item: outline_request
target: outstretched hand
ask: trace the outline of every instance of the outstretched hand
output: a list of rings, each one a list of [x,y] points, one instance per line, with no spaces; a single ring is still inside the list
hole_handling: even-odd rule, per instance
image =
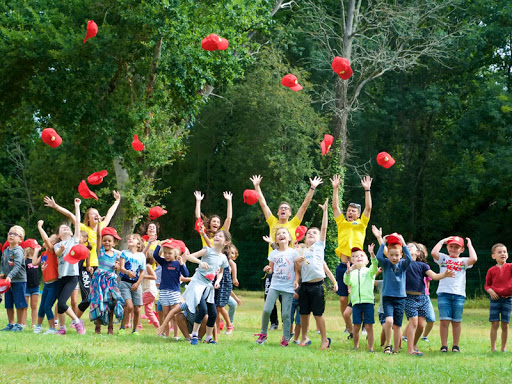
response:
[[[253,175],[250,179],[250,180],[253,184],[254,187],[256,187],[260,184],[262,180],[262,176],[260,175]]]
[[[228,191],[227,191],[223,192],[223,194],[224,198],[228,201],[231,201],[232,200],[232,196],[233,196],[232,192]]]
[[[315,176],[312,180],[310,177],[309,181],[310,181],[311,188],[316,189],[319,185],[323,183],[323,181],[321,177]]]
[[[113,192],[112,192],[114,197],[116,201],[119,201],[121,198],[121,196],[119,192],[115,190],[113,190]]]
[[[382,237],[382,228],[378,228],[374,225],[372,225],[372,232],[377,239]]]
[[[336,174],[330,180],[332,184],[332,187],[335,188],[339,187],[339,186],[341,182],[341,176]]]
[[[367,190],[371,189],[372,180],[373,180],[370,176],[366,176],[361,179],[361,184],[365,190]]]
[[[44,202],[45,206],[56,209],[57,207],[57,205],[52,195],[52,197],[45,196],[44,198]]]
[[[199,191],[195,191],[194,194],[195,197],[197,201],[202,201],[204,199],[204,195]]]
[[[328,208],[328,203],[329,199],[327,197],[324,203],[325,204],[319,204],[319,207],[324,211],[326,211]]]

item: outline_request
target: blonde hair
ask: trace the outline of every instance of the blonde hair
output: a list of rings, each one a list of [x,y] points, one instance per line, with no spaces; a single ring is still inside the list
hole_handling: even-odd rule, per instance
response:
[[[20,236],[22,241],[23,240],[24,240],[25,235],[25,231],[22,227],[18,225],[13,225],[9,230],[9,232],[14,231],[18,233]]]
[[[281,230],[284,230],[288,233],[290,240],[288,245],[291,249],[294,245],[294,241],[292,236],[288,228],[284,227],[278,227],[275,233],[275,237],[277,237],[277,233]]]
[[[497,243],[493,245],[491,249],[491,253],[494,254],[497,248],[504,247],[506,250],[506,246],[504,244],[500,243]]]
[[[132,233],[134,234],[131,234],[127,237],[133,237],[137,240],[139,244],[137,247],[137,252],[141,252],[143,250],[144,246],[144,241],[140,235],[136,233]]]
[[[94,208],[90,207],[92,208],[87,209],[84,215],[83,224],[87,227],[92,228],[90,224],[90,214],[92,210],[95,210],[98,214],[99,216],[99,212],[96,210],[98,209]]]
[[[24,255],[25,259],[32,257],[34,254],[34,249],[29,247],[28,247],[24,249]]]

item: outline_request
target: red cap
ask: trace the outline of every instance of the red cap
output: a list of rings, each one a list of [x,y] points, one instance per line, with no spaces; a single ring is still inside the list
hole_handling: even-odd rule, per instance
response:
[[[116,239],[121,240],[121,237],[120,237],[115,229],[116,228],[110,227],[104,227],[101,232],[101,236],[110,235],[114,237]]]
[[[9,289],[11,285],[10,282],[5,279],[0,279],[0,294],[4,293],[5,292]]]
[[[298,80],[296,76],[292,74],[287,74],[282,78],[281,83],[284,86],[289,88],[294,91],[299,91],[303,89],[303,88],[298,82]]]
[[[332,68],[335,73],[339,75],[339,77],[345,80],[349,79],[353,74],[353,72],[350,66],[350,63],[348,59],[336,56],[333,60],[332,64]]]
[[[353,247],[352,249],[351,247],[351,253],[357,252],[361,251],[364,252],[361,248],[357,247]]]
[[[258,202],[259,196],[258,192],[256,190],[250,189],[246,189],[243,194],[243,199],[246,204],[251,205],[256,204],[254,203]]]
[[[98,198],[96,194],[89,189],[85,181],[86,180],[82,180],[78,187],[78,191],[81,196],[85,199],[93,198],[96,200],[98,200]]]
[[[163,215],[167,214],[167,211],[158,206],[155,207],[151,208],[148,215],[151,220],[155,220],[159,217]]]
[[[89,20],[87,24],[87,29],[86,36],[83,42],[85,44],[87,40],[88,39],[96,36],[98,31],[98,27],[96,23],[92,20]]]
[[[378,164],[387,169],[394,165],[395,164],[395,160],[393,159],[389,153],[385,152],[381,152],[377,155],[376,159]]]
[[[456,244],[463,248],[464,248],[464,240],[462,237],[456,236],[450,236],[447,241],[447,245],[452,244]]]
[[[144,149],[144,144],[139,140],[138,135],[134,135],[134,139],[132,143],[132,148],[137,151],[143,151]]]
[[[296,240],[297,242],[301,241],[304,237],[308,229],[306,226],[302,225],[301,225],[297,227],[295,233]]]
[[[388,245],[397,244],[402,244],[402,242],[399,236],[401,236],[396,232],[389,235],[388,235],[387,239],[387,243]]]
[[[176,248],[180,250],[182,254],[186,252],[186,246],[184,242],[180,240],[172,239],[172,238],[168,240],[167,240],[162,243],[161,247],[166,247],[171,249],[175,249]]]
[[[39,246],[37,240],[33,239],[28,239],[24,241],[19,245],[24,249],[26,248],[30,248],[34,249]]]
[[[203,220],[200,218],[198,218],[195,223],[195,229],[199,234],[200,232],[200,228],[205,226],[204,225]]]
[[[334,140],[334,138],[332,135],[326,134],[325,133],[323,141],[321,143],[322,156],[323,156],[329,152],[330,148],[331,147]]]
[[[105,170],[101,170],[103,171],[96,172],[88,176],[87,181],[89,184],[94,185],[98,185],[102,183],[104,177],[108,175],[108,172]]]
[[[76,244],[78,245],[73,246],[67,255],[64,256],[64,260],[67,262],[71,264],[75,264],[82,260],[85,260],[89,255],[89,250],[85,245],[81,244]]]
[[[149,235],[144,235],[140,237],[143,239],[146,243],[149,239]]]
[[[225,50],[227,49],[229,45],[229,41],[220,37],[216,34],[211,34],[209,35],[203,39],[201,45],[204,50],[210,51],[221,50]]]
[[[62,141],[62,139],[58,134],[53,128],[47,128],[42,131],[42,133],[41,138],[43,142],[53,148],[56,148],[61,145]]]

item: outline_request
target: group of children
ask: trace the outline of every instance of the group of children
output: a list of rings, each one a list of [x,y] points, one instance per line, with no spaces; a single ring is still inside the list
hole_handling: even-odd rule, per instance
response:
[[[205,217],[201,212],[202,193],[195,191],[197,227],[204,248],[191,254],[182,241],[173,239],[158,241],[158,225],[152,222],[145,226],[144,235],[132,234],[127,237],[127,249],[119,251],[115,248],[120,238],[116,230],[108,225],[120,202],[120,194],[114,191],[115,202],[103,219],[93,207],[85,211],[84,223],[80,222],[80,199],[75,199],[75,214],[55,203],[53,198],[45,197],[45,203],[74,222],[74,232],[66,222],[59,226],[55,234],[48,236],[39,220],[38,225],[45,252],[34,239],[24,240],[25,232],[21,226],[12,226],[2,250],[1,276],[10,287],[4,294],[9,324],[2,331],[22,331],[27,317],[27,297],[31,304],[34,333],[41,333],[43,320],[46,315],[49,327],[45,334],[66,334],[65,316],[71,317],[71,325],[80,335],[85,333],[84,323],[80,318],[89,306],[89,319],[95,322],[95,333],[101,333],[101,325],[108,325],[108,334],[113,334],[114,315],[121,323],[118,334],[124,334],[130,327],[136,336],[141,326],[141,307],[146,308],[143,316],[156,328],[158,336],[169,337],[171,330],[178,339],[178,328],[193,346],[204,336],[204,342],[214,344],[221,329],[220,314],[226,322],[226,334],[232,334],[234,310],[240,301],[233,292],[233,286],[238,286],[236,263],[238,252],[228,232],[232,217],[231,192],[224,193],[228,208],[223,226],[219,216]],[[269,324],[277,328],[276,300],[281,300],[283,328],[282,346],[288,346],[294,332],[294,342],[303,348],[312,345],[308,335],[311,312],[315,319],[317,331],[321,336],[321,350],[331,347],[323,317],[325,306],[324,280],[328,276],[340,298],[340,309],[355,350],[359,348],[361,327],[366,331],[369,351],[374,352],[375,285],[381,290],[378,317],[382,326],[381,345],[385,354],[395,354],[401,347],[402,340],[406,341],[408,355],[423,356],[417,345],[427,323],[432,324],[436,317],[428,293],[428,280],[440,280],[437,291],[440,322],[441,352],[448,352],[448,326],[452,326],[453,352],[459,352],[462,316],[465,298],[466,272],[478,259],[470,239],[465,238],[470,257],[460,257],[465,248],[464,238],[453,236],[440,240],[431,251],[433,259],[440,267],[439,273],[433,272],[426,262],[426,247],[417,243],[407,243],[398,233],[382,236],[382,230],[372,225],[372,231],[380,245],[375,256],[374,244],[368,245],[371,264],[363,247],[372,207],[371,190],[372,179],[367,176],[360,181],[365,193],[365,207],[362,213],[360,204],[349,204],[344,217],[339,206],[338,190],[341,178],[336,174],[331,180],[333,188],[332,207],[338,230],[338,246],[335,251],[341,260],[334,277],[324,260],[325,245],[328,223],[328,199],[320,207],[323,211],[321,228],[308,228],[303,243],[296,242],[298,228],[317,188],[322,182],[321,178],[310,179],[310,188],[303,203],[293,218],[290,203],[282,202],[275,217],[265,201],[260,184],[263,177],[256,175],[251,178],[270,232],[264,238],[269,244],[265,301],[257,344],[266,343]],[[497,331],[501,321],[502,336],[501,350],[505,351],[512,304],[511,264],[507,264],[507,249],[502,243],[492,247],[492,256],[498,264],[487,273],[485,289],[490,295],[491,350],[496,350]],[[70,308],[66,303],[78,289],[82,294],[82,302]],[[39,291],[39,264],[41,268],[44,284],[39,310],[35,316]],[[199,264],[193,276],[189,277],[186,261]],[[404,312],[408,320],[404,337],[400,334]],[[57,300],[58,321],[52,308]],[[376,282],[376,275],[381,272],[383,279]],[[182,295],[181,282],[188,283]],[[17,322],[14,321],[14,306],[17,310]],[[292,327],[293,317],[300,326]],[[445,244],[448,254],[440,253]]]

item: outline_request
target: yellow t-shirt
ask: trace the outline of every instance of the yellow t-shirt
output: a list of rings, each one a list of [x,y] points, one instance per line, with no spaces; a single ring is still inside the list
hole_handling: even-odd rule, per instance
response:
[[[279,223],[279,221],[274,215],[268,216],[267,223],[270,230],[269,235],[275,243],[275,236],[278,229],[283,227],[288,229],[294,241],[296,240],[295,232],[297,228],[301,224],[301,220],[294,215],[293,219],[284,224]],[[269,244],[269,255],[273,249]]]
[[[369,222],[369,218],[365,216],[364,211],[361,218],[351,222],[348,222],[342,214],[335,219],[338,230],[338,247],[334,250],[340,259],[342,254],[347,256],[351,256],[351,248],[358,247],[363,249],[366,231],[367,226]]]
[[[159,240],[155,240],[150,246],[149,249],[151,252],[151,254],[152,256],[157,246],[161,245],[161,243]],[[158,264],[158,263],[155,262],[152,266],[153,270],[155,270]],[[147,241],[144,241],[144,248],[146,247],[147,243]]]
[[[89,245],[93,248],[90,251],[90,266],[93,267],[97,267],[98,265],[97,250],[97,235],[96,231],[82,223],[80,225],[80,230],[83,231],[87,232],[88,236],[88,241]],[[104,222],[102,222],[98,224],[100,227],[100,233],[105,226]]]

